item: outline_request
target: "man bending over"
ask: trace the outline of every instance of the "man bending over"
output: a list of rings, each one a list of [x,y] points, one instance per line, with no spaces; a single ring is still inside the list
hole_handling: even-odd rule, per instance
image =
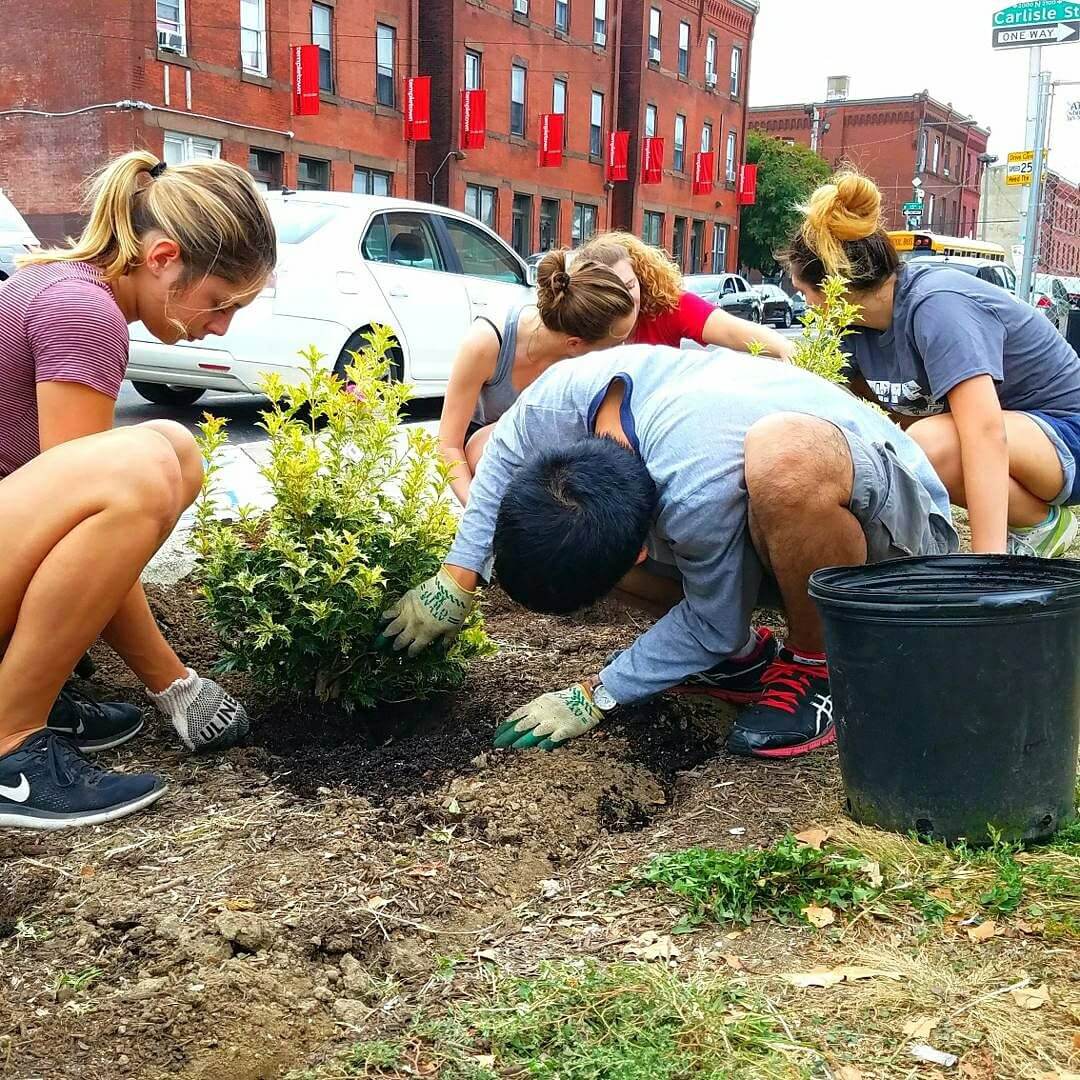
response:
[[[789,758],[835,739],[821,621],[807,593],[807,578],[816,568],[956,550],[948,495],[921,449],[889,420],[838,387],[800,370],[726,352],[724,356],[652,346],[624,346],[597,355],[586,364],[556,365],[528,389],[498,423],[477,473],[455,541],[439,573],[399,599],[387,613],[386,637],[414,654],[437,640],[454,638],[472,605],[478,580],[492,571],[509,596],[534,612],[570,613],[610,593],[662,617],[600,672],[566,689],[545,694],[514,712],[497,732],[496,746],[552,748],[593,728],[609,710],[676,688],[746,704],[728,740],[729,751],[746,755]],[[763,585],[781,597],[789,628],[783,648],[766,629],[753,630],[749,622]]]

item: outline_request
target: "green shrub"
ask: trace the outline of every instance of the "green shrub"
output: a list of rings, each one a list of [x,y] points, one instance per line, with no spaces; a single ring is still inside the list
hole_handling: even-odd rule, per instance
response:
[[[243,508],[233,521],[215,517],[214,491],[225,435],[223,419],[206,415],[199,444],[208,463],[203,493],[197,505],[192,544],[198,557],[197,574],[209,615],[225,649],[222,670],[244,670],[272,691],[298,691],[352,709],[383,701],[422,697],[460,685],[467,660],[491,649],[475,613],[451,649],[432,648],[413,658],[374,646],[382,613],[392,600],[437,571],[457,527],[449,499],[449,471],[432,437],[414,426],[399,434],[399,415],[410,388],[387,380],[390,331],[378,327],[349,367],[347,385],[323,369],[322,358],[313,350],[305,351],[306,377],[300,386],[286,386],[276,374],[265,378],[263,389],[272,402],[260,421],[269,436],[269,462],[260,470],[272,489],[275,504],[265,513]]]
[[[842,340],[850,331],[851,325],[858,316],[859,307],[844,299],[846,283],[841,277],[829,277],[823,284],[824,301],[818,306],[808,307],[802,321],[806,329],[797,342],[792,360],[793,364],[831,381],[841,383],[846,381],[843,373],[848,361],[841,347]]]

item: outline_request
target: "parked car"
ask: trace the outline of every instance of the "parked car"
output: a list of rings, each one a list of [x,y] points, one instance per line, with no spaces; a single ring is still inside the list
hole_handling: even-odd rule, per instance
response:
[[[18,211],[4,193],[0,190],[0,282],[7,280],[15,271],[15,258],[35,249],[38,245],[38,240]]]
[[[735,316],[754,322],[761,322],[761,300],[744,278],[734,273],[702,274],[689,275],[684,278],[685,288]]]
[[[784,290],[777,285],[767,284],[762,284],[754,287],[761,301],[761,322],[770,323],[787,328],[792,326],[795,318],[792,300]]]
[[[510,305],[531,295],[531,275],[523,260],[495,233],[462,212],[438,206],[385,197],[331,192],[269,193],[266,197],[279,239],[276,276],[252,304],[237,312],[225,336],[174,345],[161,344],[140,324],[134,324],[127,376],[141,395],[158,404],[190,405],[208,390],[258,392],[262,375],[274,371],[289,383],[303,377],[299,351],[313,344],[326,358],[326,366],[341,373],[348,361],[348,351],[363,348],[365,333],[376,323],[390,326],[399,344],[392,358],[394,377],[412,383],[417,397],[442,395],[457,346],[474,317],[484,315],[500,326]]]
[[[1032,295],[1032,303],[1049,318],[1063,336],[1067,334],[1071,302],[1066,280],[1060,276],[1044,274],[1035,274]]]
[[[805,314],[808,306],[805,297],[801,292],[797,291],[790,298],[793,315],[796,320],[801,320]]]
[[[915,266],[928,264],[939,265],[948,265],[1004,288],[1015,296],[1017,291],[1017,277],[1012,268],[1003,262],[976,257],[927,255],[914,257],[906,261],[908,266]]]

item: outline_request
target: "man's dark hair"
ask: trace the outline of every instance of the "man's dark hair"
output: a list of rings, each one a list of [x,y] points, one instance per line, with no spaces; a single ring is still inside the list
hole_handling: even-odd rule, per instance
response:
[[[639,455],[610,438],[594,436],[537,456],[520,467],[503,496],[494,535],[495,574],[508,596],[532,611],[559,614],[573,612],[605,596],[636,563],[657,505],[656,488]]]

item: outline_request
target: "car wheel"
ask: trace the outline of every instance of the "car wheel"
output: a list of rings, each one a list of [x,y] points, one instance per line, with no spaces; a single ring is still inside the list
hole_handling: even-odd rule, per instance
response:
[[[784,310],[783,323],[784,328],[790,328],[793,322],[792,309],[788,308]]]
[[[138,394],[148,401],[158,405],[179,407],[191,405],[198,401],[206,392],[204,388],[178,385],[133,381],[132,385]]]
[[[369,344],[367,336],[371,331],[371,327],[364,327],[353,333],[346,342],[341,351],[334,366],[333,373],[344,381],[347,365],[353,361],[350,352],[362,352]],[[388,376],[391,382],[404,382],[404,370],[403,355],[399,345],[395,342],[389,351],[389,358],[390,362]]]

